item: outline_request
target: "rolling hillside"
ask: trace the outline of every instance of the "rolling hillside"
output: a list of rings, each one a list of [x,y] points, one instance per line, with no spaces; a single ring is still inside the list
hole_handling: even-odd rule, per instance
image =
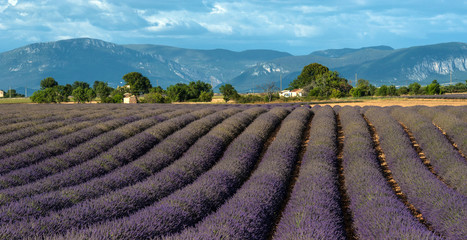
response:
[[[288,53],[270,50],[252,50],[236,52],[223,49],[205,50],[188,49],[157,45],[144,44],[120,45],[95,39],[83,38],[33,44],[9,51],[0,53],[0,89],[6,90],[10,87],[22,94],[27,86],[29,93],[39,88],[40,80],[51,75],[61,84],[73,83],[75,81],[85,81],[91,84],[96,80],[107,81],[113,88],[122,84],[122,76],[128,72],[137,71],[148,77],[154,85],[160,85],[164,88],[178,82],[186,82],[199,80],[212,83],[216,90],[222,83],[230,83],[240,92],[257,92],[259,85],[273,81],[279,86],[280,78],[284,89],[300,73],[303,67],[313,62],[317,62],[341,73],[343,77],[354,80],[356,72],[359,78],[363,78],[378,86],[384,84],[405,85],[418,80],[423,86],[436,79],[441,83],[449,83],[452,72],[452,82],[463,82],[467,77],[467,43],[446,43],[400,49],[396,49],[386,46],[367,47],[359,49],[332,49],[313,52],[309,55],[295,56]]]

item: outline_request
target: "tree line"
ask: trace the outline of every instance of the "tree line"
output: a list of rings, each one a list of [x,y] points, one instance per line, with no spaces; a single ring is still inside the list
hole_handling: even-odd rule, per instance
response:
[[[60,85],[51,77],[43,79],[40,84],[41,88],[30,97],[33,102],[40,103],[54,103],[67,102],[71,100],[80,103],[89,102],[97,98],[103,103],[121,103],[125,95],[129,94],[135,96],[138,102],[149,103],[194,102],[210,102],[214,94],[211,84],[200,81],[192,81],[188,83],[179,83],[169,86],[165,90],[159,86],[153,87],[149,79],[138,72],[131,72],[121,77],[127,85],[114,89],[105,82],[95,81],[92,87],[86,82],[77,81],[72,84]],[[300,75],[291,82],[288,89],[303,89],[307,99],[323,99],[349,97],[380,96],[419,95],[431,95],[456,92],[467,92],[467,83],[458,83],[454,85],[442,86],[435,80],[427,86],[421,86],[417,81],[407,86],[397,87],[393,85],[376,87],[364,79],[359,79],[354,87],[336,71],[332,71],[328,68],[318,63],[313,63],[304,67]],[[263,96],[253,95],[240,95],[231,84],[224,84],[219,89],[225,101],[233,100],[239,103],[257,102],[261,101],[268,102],[279,98],[279,88],[272,82],[258,86],[264,90]]]
[[[10,89],[6,91],[0,90],[1,91],[5,92],[4,93],[3,99],[4,98],[11,98],[24,97],[25,95],[17,93],[18,92],[14,89]]]
[[[60,85],[53,77],[48,77],[40,81],[40,90],[35,92],[30,98],[33,102],[40,103],[57,103],[73,101],[79,103],[90,102],[98,98],[101,103],[119,103],[123,102],[124,96],[128,94],[133,95],[137,98],[138,102],[157,103],[182,102],[191,101],[208,102],[212,100],[213,94],[212,88],[210,84],[200,81],[192,81],[187,84],[183,83],[179,83],[170,86],[165,90],[159,86],[153,87],[149,79],[138,72],[132,72],[124,75],[122,78],[125,82],[125,86],[114,88],[110,87],[107,82],[99,81],[95,81],[92,87],[86,82],[77,81],[72,84]]]
[[[313,63],[304,67],[300,75],[293,81],[291,83],[289,88],[290,90],[299,88],[303,89],[309,98],[337,98],[350,96],[354,97],[375,96],[385,96],[414,95],[437,95],[446,93],[463,92],[467,92],[467,79],[465,83],[458,83],[454,85],[445,86],[441,86],[437,80],[433,80],[432,83],[426,86],[421,86],[419,83],[415,82],[407,86],[403,86],[398,88],[394,85],[384,85],[377,87],[369,83],[369,81],[364,79],[359,79],[354,87],[350,85],[347,79],[340,77],[338,72],[334,71],[330,71],[327,67],[317,63]]]

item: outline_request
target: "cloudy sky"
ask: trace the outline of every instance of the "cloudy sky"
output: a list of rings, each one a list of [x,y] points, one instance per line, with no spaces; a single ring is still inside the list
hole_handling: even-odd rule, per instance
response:
[[[390,1],[370,0],[331,0],[327,1],[309,0],[274,0],[270,1],[254,0],[227,1],[223,0],[158,1],[136,0],[127,1],[115,0],[0,0],[0,52],[6,51],[32,43],[82,37],[96,38],[120,44],[139,43],[160,44],[188,48],[207,49],[222,48],[239,51],[249,49],[271,49],[289,52],[296,55],[308,54],[313,51],[334,48],[355,48],[379,45],[387,45],[397,48],[453,41],[467,42],[467,0],[394,0]]]

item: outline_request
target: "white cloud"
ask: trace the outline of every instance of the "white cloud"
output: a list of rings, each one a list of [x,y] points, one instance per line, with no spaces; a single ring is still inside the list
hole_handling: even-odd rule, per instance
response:
[[[106,11],[110,11],[114,8],[111,5],[104,1],[96,0],[90,0],[89,2],[90,4],[95,6],[100,9]]]
[[[16,6],[16,5],[18,2],[18,0],[8,0],[8,4],[10,4],[12,6]]]
[[[315,6],[311,6],[305,5],[303,6],[297,6],[292,8],[292,10],[301,12],[305,14],[318,13],[326,13],[338,11],[336,7],[322,6],[323,5]]]
[[[314,37],[319,34],[319,28],[318,28],[314,26],[305,25],[301,24],[298,24],[294,26],[294,33],[296,37]]]
[[[220,4],[219,3],[215,3],[217,4],[214,4],[214,6],[211,11],[211,14],[223,14],[227,12],[227,9]]]
[[[198,23],[209,31],[213,33],[230,34],[231,34],[234,32],[232,26],[225,24],[216,24],[202,23]]]
[[[449,34],[456,37],[444,37],[452,41],[466,38],[467,24],[466,5],[459,4],[450,8],[436,0],[429,8],[420,0],[398,1],[389,3],[364,0],[338,1],[329,2],[296,0],[292,1],[278,0],[271,1],[255,0],[245,0],[233,1],[229,0],[165,1],[152,1],[136,0],[132,1],[98,0],[0,0],[0,38],[4,36],[14,36],[23,42],[35,39],[42,41],[50,41],[67,38],[88,36],[109,41],[115,39],[118,44],[122,38],[133,43],[166,40],[165,44],[171,44],[170,39],[190,39],[190,42],[177,41],[178,46],[194,46],[197,42],[203,46],[229,47],[233,44],[241,45],[245,48],[253,48],[264,42],[264,47],[275,45],[282,47],[287,51],[287,47],[292,46],[296,49],[303,46],[310,50],[310,44],[315,48],[333,43],[335,47],[365,46],[372,40],[376,44],[388,44],[395,39],[427,39],[434,36],[438,39]],[[437,9],[435,13],[430,8]]]

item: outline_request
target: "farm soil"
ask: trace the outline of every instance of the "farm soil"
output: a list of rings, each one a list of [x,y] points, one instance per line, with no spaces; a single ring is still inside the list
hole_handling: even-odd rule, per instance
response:
[[[336,106],[334,105],[347,106],[379,106],[381,107],[394,106],[396,105],[404,107],[415,106],[420,105],[432,107],[437,106],[446,106],[444,105],[453,106],[467,106],[467,100],[463,99],[377,99],[373,100],[363,100],[360,102],[350,102],[332,103],[328,103],[324,105]]]

